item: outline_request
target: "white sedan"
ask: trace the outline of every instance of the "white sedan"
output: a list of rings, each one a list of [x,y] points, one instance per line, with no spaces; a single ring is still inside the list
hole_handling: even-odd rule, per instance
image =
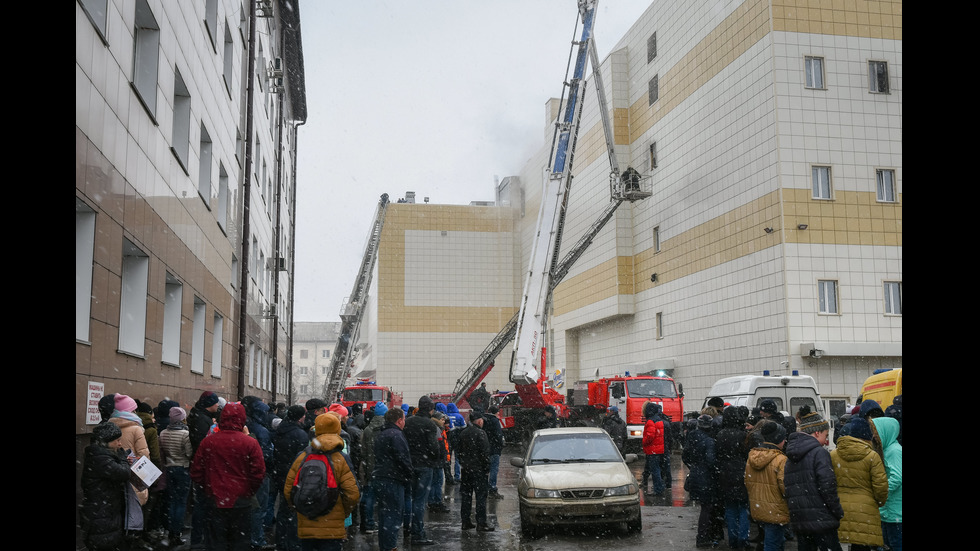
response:
[[[539,535],[542,527],[562,524],[609,523],[625,522],[628,532],[634,533],[642,530],[638,484],[626,463],[636,460],[636,454],[627,454],[625,459],[606,432],[595,427],[576,427],[539,430],[535,432],[524,457],[513,457],[510,464],[521,468],[518,483],[519,506],[522,530],[524,534],[534,537]]]

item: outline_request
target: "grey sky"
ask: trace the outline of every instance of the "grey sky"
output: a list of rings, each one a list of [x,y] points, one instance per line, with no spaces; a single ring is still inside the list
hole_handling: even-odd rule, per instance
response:
[[[576,18],[576,0],[386,0],[305,0],[300,4],[309,119],[299,132],[295,321],[338,321],[343,298],[349,295],[380,195],[387,192],[393,202],[410,190],[438,205],[494,200],[494,178],[517,174],[532,152],[544,142],[544,106],[547,98],[560,96]],[[650,4],[650,0],[600,0],[594,30],[600,59],[604,58]]]

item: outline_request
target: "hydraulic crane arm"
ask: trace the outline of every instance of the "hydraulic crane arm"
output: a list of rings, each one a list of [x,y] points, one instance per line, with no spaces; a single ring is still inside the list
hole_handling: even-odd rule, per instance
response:
[[[360,267],[350,296],[340,311],[341,325],[338,340],[331,358],[331,363],[324,389],[324,396],[331,401],[337,396],[348,376],[348,367],[351,357],[351,347],[355,343],[368,292],[372,279],[388,202],[388,195],[382,193]]]

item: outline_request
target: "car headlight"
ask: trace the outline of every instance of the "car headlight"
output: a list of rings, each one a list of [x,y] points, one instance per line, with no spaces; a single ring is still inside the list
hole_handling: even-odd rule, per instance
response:
[[[561,496],[559,490],[537,489],[533,488],[529,488],[526,495],[530,498],[560,498]]]
[[[616,496],[629,495],[634,494],[638,492],[637,486],[634,484],[627,484],[619,487],[607,488],[604,493],[604,496]]]

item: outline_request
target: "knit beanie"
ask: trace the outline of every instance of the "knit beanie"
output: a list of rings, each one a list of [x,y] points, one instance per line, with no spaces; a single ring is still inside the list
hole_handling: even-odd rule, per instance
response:
[[[860,417],[854,417],[848,423],[849,430],[847,435],[853,437],[868,441],[873,440],[872,430],[869,422],[866,418]]]
[[[103,422],[93,428],[92,437],[95,441],[103,444],[107,444],[121,437],[122,435],[121,429],[114,423],[110,422]]]
[[[710,429],[712,424],[713,419],[710,415],[704,414],[698,417],[697,421],[697,425],[699,429]]]
[[[778,423],[774,422],[766,422],[761,429],[761,434],[763,438],[764,442],[778,445],[780,443],[784,441],[786,437],[786,431],[784,427]]]
[[[306,407],[299,405],[291,405],[287,410],[285,414],[285,420],[294,422],[297,421],[304,416],[307,412]]]
[[[770,399],[766,399],[761,402],[760,407],[760,412],[767,413],[773,415],[777,413],[778,409],[776,403]]]
[[[115,394],[114,409],[125,412],[135,412],[137,408],[136,402],[129,396],[122,394]]]
[[[324,434],[334,434],[339,435],[341,429],[340,420],[337,416],[330,413],[325,413],[318,416],[315,421],[315,433],[317,437]]]
[[[799,424],[798,431],[810,434],[830,429],[828,421],[823,418],[819,413],[813,412],[801,418]]]
[[[171,423],[176,423],[184,421],[186,419],[187,415],[186,411],[182,408],[178,406],[174,406],[170,408],[169,414],[169,418]]]
[[[382,401],[378,401],[373,408],[375,415],[379,416],[383,416],[387,413],[388,409],[386,405]]]
[[[418,404],[418,412],[423,414],[429,412],[433,411],[434,407],[434,403],[430,396],[424,395],[420,397]]]
[[[329,406],[328,412],[336,413],[341,418],[348,416],[348,411],[346,407],[338,403],[334,403]]]
[[[219,398],[214,392],[210,391],[204,391],[201,395],[197,402],[197,406],[205,409],[219,403]]]

